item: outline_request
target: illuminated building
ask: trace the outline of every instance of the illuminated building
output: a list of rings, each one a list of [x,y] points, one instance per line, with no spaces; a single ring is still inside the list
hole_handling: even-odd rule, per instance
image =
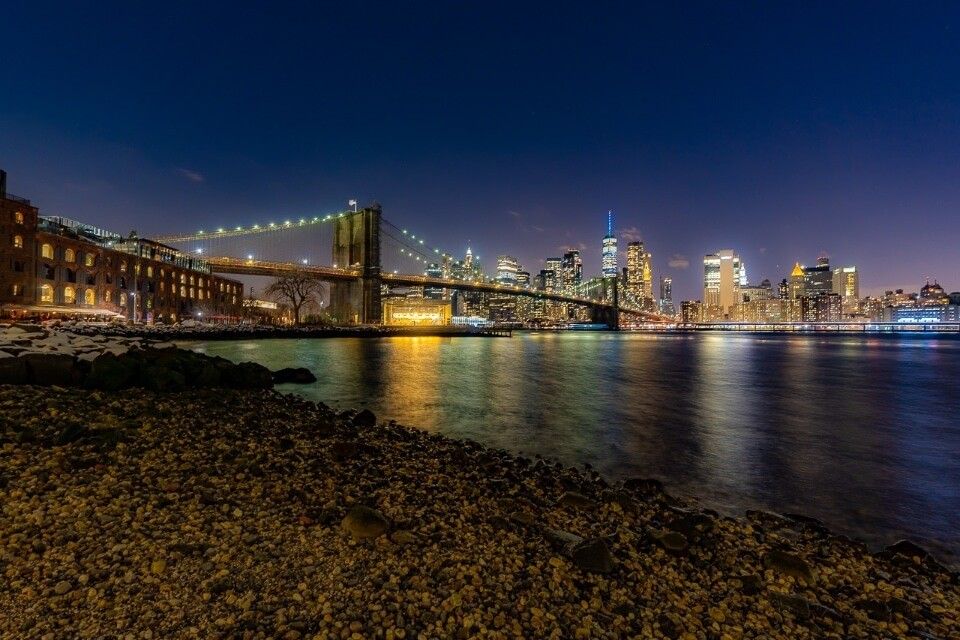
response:
[[[804,322],[834,322],[842,319],[842,297],[833,293],[827,293],[813,296],[804,296],[800,299],[802,320]]]
[[[507,255],[500,255],[497,259],[497,272],[496,279],[498,283],[512,285],[516,284],[517,278],[517,274],[520,270],[520,265],[517,259]]]
[[[437,300],[446,299],[447,297],[445,289],[437,287],[425,287],[423,290],[423,297],[428,299]],[[444,270],[440,263],[430,263],[425,270],[425,275],[432,278],[444,278]]]
[[[789,298],[793,300],[797,300],[804,296],[804,270],[798,261],[794,267],[790,275],[789,284]]]
[[[829,294],[834,293],[833,280],[833,274],[830,268],[828,257],[819,257],[815,266],[803,268],[803,296],[812,297],[816,297]]]
[[[790,299],[790,286],[788,280],[785,278],[781,280],[778,286],[778,298],[783,299]]]
[[[572,295],[582,283],[582,258],[579,250],[571,250],[564,253],[561,266],[562,280],[565,292]]]
[[[383,302],[383,324],[390,326],[436,326],[450,324],[452,315],[450,302],[422,298],[386,298]]]
[[[626,266],[624,270],[625,273],[624,292],[626,299],[632,301],[639,303],[642,299],[643,294],[642,283],[642,267],[643,245],[640,241],[633,241],[628,243],[626,250]]]
[[[608,211],[607,232],[602,241],[601,259],[602,265],[602,276],[615,279],[618,275],[617,240],[613,234],[612,221],[612,211]]]
[[[19,317],[50,316],[68,317],[83,316],[122,317],[135,322],[172,322],[195,317],[239,319],[243,312],[243,287],[241,283],[214,275],[206,261],[157,242],[137,237],[123,238],[117,234],[66,218],[41,216],[28,200],[6,193],[4,172],[0,171],[0,302],[4,313]]]
[[[672,316],[676,314],[676,310],[673,303],[672,296],[672,278],[663,275],[660,280],[660,297],[659,304],[660,312],[665,315]]]
[[[922,305],[942,305],[950,303],[950,298],[945,292],[942,286],[935,280],[932,285],[928,280],[925,285],[921,288],[918,301]]]
[[[746,273],[745,266],[739,255],[732,250],[722,250],[714,254],[706,255],[703,260],[704,268],[704,306],[706,315],[711,318],[718,314],[722,320],[723,315],[729,312],[730,308],[741,300],[740,288],[746,284]]]
[[[699,301],[681,301],[681,321],[686,324],[698,324],[703,322],[703,304]]]
[[[769,299],[773,297],[772,285],[768,279],[764,279],[759,285],[748,285],[741,287],[741,299],[745,302]]]
[[[845,314],[852,314],[856,312],[859,299],[859,272],[855,266],[839,267],[833,270],[833,285],[832,292],[841,296],[843,303],[843,310]]]

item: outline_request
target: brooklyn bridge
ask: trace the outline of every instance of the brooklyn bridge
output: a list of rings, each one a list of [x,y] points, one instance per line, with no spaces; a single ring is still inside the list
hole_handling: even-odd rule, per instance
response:
[[[157,240],[188,253],[201,255],[215,273],[237,275],[277,277],[305,272],[330,283],[330,309],[338,317],[365,324],[379,324],[382,320],[381,296],[384,288],[421,287],[449,291],[474,292],[523,297],[588,309],[592,321],[618,328],[622,315],[642,323],[669,323],[672,319],[642,308],[642,302],[623,295],[615,278],[586,282],[559,291],[540,290],[478,277],[455,277],[445,272],[427,273],[427,264],[443,264],[452,261],[452,253],[427,245],[424,239],[384,218],[381,206],[376,205],[352,211],[344,211],[316,217],[197,231],[193,233],[159,236]]]

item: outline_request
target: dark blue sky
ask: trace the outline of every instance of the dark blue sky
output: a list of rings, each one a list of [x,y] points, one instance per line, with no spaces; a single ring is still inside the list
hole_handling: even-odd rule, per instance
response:
[[[262,222],[268,217],[314,215],[340,209],[349,197],[382,202],[386,217],[419,232],[437,246],[462,252],[468,240],[485,259],[512,252],[533,272],[565,245],[582,247],[588,273],[598,271],[605,210],[613,207],[623,237],[643,237],[654,256],[656,274],[672,274],[677,298],[699,297],[703,253],[731,246],[743,254],[751,280],[783,278],[794,260],[811,262],[821,253],[861,268],[864,290],[919,286],[925,276],[939,278],[950,291],[960,289],[960,9],[956,2],[784,3],[585,3],[445,2],[221,4],[207,3],[13,3],[0,8],[4,31],[0,61],[0,167],[9,170],[11,191],[34,199],[42,209],[124,231],[135,227],[143,233]]]

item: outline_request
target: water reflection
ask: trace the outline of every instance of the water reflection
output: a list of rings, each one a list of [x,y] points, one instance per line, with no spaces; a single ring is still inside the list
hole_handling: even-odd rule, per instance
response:
[[[721,335],[657,336],[636,334],[534,333],[507,339],[420,338],[214,342],[198,344],[196,348],[235,360],[254,359],[272,368],[303,365],[317,373],[319,381],[313,386],[286,388],[337,407],[365,407],[409,425],[484,442],[488,445],[558,458],[569,464],[588,462],[610,477],[639,476],[663,478],[674,491],[698,496],[716,506],[738,511],[754,507],[801,512],[822,518],[836,528],[878,542],[905,535],[960,552],[960,398],[955,380],[960,379],[960,341],[949,338],[873,338]]]

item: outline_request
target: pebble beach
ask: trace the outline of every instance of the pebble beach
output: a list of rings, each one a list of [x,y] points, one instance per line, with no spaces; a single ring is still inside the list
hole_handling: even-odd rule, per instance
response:
[[[669,494],[657,481],[638,479],[609,483],[590,471],[515,455],[401,426],[365,411],[340,411],[270,390],[191,389],[175,392],[89,390],[22,385],[0,387],[0,634],[2,638],[487,638],[664,638],[732,640],[738,638],[960,638],[960,588],[956,574],[910,542],[872,553],[861,543],[831,534],[818,521],[756,511],[734,519]]]

